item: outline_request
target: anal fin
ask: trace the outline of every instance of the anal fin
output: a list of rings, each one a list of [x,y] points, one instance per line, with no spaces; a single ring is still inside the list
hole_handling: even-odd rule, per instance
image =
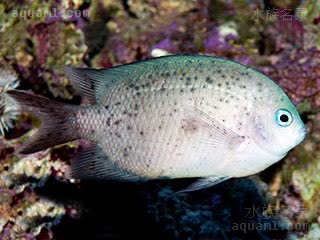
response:
[[[129,181],[136,181],[143,180],[143,178],[127,170],[120,167],[114,162],[106,155],[98,144],[94,144],[94,146],[90,146],[81,153],[79,159],[73,161],[71,167],[71,178],[87,180],[106,180]]]

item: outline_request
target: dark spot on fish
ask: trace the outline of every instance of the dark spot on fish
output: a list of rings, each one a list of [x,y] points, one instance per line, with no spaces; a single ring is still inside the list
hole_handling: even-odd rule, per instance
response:
[[[194,80],[197,81],[198,79],[197,75],[196,77],[195,75]]]
[[[134,88],[135,86],[135,84],[134,83],[130,83],[129,86],[130,88]]]
[[[221,102],[224,100],[221,98],[218,100]]]
[[[127,130],[131,130],[132,129],[131,126],[127,126]]]
[[[134,106],[134,110],[136,110],[137,112],[138,108],[138,104],[135,104]]]
[[[145,134],[143,133],[145,132],[141,131],[138,133],[142,136]]]
[[[184,72],[183,71],[182,76],[185,76],[187,74]]]
[[[91,134],[95,134],[95,130],[93,129],[91,129]]]
[[[226,83],[227,87],[229,84],[228,80]]]
[[[121,102],[116,102],[115,104],[116,106],[121,105]]]
[[[127,148],[124,148],[124,152],[123,150],[124,154],[124,157],[127,157],[128,156],[128,152]]]
[[[107,124],[107,126],[110,126],[110,120],[111,120],[109,116],[106,122]]]
[[[189,90],[192,92],[195,92],[193,91],[197,88],[193,87]]]
[[[145,85],[146,87],[150,87],[150,83],[147,82]]]
[[[244,85],[241,87],[244,89],[247,87]]]
[[[136,89],[134,90],[139,90],[140,87],[138,86],[133,87]]]
[[[218,87],[221,87],[221,83],[218,83]]]
[[[225,119],[222,119],[222,122],[225,122]]]
[[[114,122],[115,125],[119,125],[119,124],[121,121],[121,119],[118,120]]]
[[[169,77],[170,75],[169,71],[168,73],[167,71],[165,74],[166,77]]]
[[[249,116],[249,113],[247,111],[246,115]]]
[[[161,91],[165,91],[166,89],[167,88],[163,87],[159,90]]]
[[[225,100],[226,104],[227,103],[231,102],[229,100]]]
[[[109,105],[106,105],[105,108],[107,111],[109,109]]]
[[[188,81],[186,81],[186,86],[190,85],[191,83]]]
[[[236,77],[236,80],[239,81],[241,79],[238,77]]]
[[[202,88],[205,89],[206,87],[206,85],[203,85]]]
[[[181,76],[180,80],[183,81],[183,78]]]
[[[207,79],[205,80],[206,82],[211,84],[212,82],[213,84],[213,81],[209,76],[205,78]]]
[[[141,95],[141,92],[136,92],[136,95],[139,96]]]
[[[115,133],[115,135],[119,138],[121,138],[121,135],[119,133]]]
[[[224,74],[222,74],[221,77],[224,78],[227,76]]]
[[[186,81],[191,81],[191,79],[192,78],[188,77],[187,76]]]
[[[218,69],[217,72],[218,73],[220,74],[221,73],[221,69]]]
[[[126,115],[127,113],[127,111],[123,111],[123,115]]]
[[[180,92],[183,93],[185,91],[182,89],[180,89]]]

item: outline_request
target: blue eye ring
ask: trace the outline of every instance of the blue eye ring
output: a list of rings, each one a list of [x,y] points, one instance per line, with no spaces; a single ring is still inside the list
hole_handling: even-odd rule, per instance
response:
[[[278,125],[282,127],[286,127],[290,126],[293,120],[293,116],[290,111],[289,111],[285,109],[278,109],[275,114],[275,120]]]

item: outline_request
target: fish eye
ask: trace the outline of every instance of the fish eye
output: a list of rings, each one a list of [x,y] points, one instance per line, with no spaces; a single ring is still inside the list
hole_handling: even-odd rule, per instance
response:
[[[285,127],[289,126],[292,122],[293,121],[293,117],[290,111],[289,111],[285,109],[280,109],[276,111],[275,116],[276,123],[280,126]]]

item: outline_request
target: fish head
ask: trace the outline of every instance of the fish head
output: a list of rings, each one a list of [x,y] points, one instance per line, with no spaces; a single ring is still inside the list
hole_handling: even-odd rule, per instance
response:
[[[287,152],[303,141],[306,135],[306,127],[302,121],[297,110],[286,94],[279,89],[278,94],[267,97],[268,101],[258,103],[251,114],[251,121],[253,122],[252,133],[252,137],[258,146],[271,155],[276,156],[280,159],[285,156]]]

